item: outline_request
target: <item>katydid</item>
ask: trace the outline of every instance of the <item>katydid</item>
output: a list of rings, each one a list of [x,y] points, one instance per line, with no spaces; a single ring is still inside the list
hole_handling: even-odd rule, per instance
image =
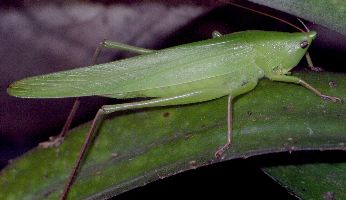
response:
[[[292,33],[250,30],[223,35],[218,32],[212,34],[212,39],[181,45],[160,50],[150,50],[114,42],[107,40],[101,43],[101,47],[119,49],[134,52],[142,55],[113,62],[28,78],[14,82],[8,87],[8,93],[13,96],[24,98],[56,98],[94,96],[102,96],[123,99],[138,97],[146,97],[151,99],[137,102],[102,106],[98,111],[93,121],[80,153],[63,191],[61,199],[66,199],[70,188],[73,182],[93,135],[97,130],[98,125],[105,115],[115,112],[132,109],[188,104],[212,100],[228,95],[227,140],[225,144],[215,152],[215,157],[220,157],[230,147],[232,136],[232,100],[239,95],[253,90],[260,79],[267,78],[271,80],[299,84],[310,90],[322,98],[335,102],[341,100],[337,97],[329,96],[323,94],[312,86],[297,77],[289,76],[290,70],[295,67],[306,53],[317,33],[313,31]],[[62,134],[66,133],[79,102],[78,98],[65,125]],[[53,146],[61,142],[62,136],[43,145]],[[94,62],[101,48],[98,48],[93,58]]]

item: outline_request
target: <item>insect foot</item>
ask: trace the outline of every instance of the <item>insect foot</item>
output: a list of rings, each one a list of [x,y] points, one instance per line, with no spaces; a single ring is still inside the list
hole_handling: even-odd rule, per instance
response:
[[[339,102],[337,101],[342,102],[342,100],[338,97],[331,96],[325,95],[321,95],[321,99],[322,98],[326,100],[328,100],[334,102]]]
[[[39,143],[38,147],[39,146],[41,148],[46,148],[57,147],[63,142],[64,138],[65,137],[61,137],[57,136],[57,137],[52,136],[48,138],[50,139],[49,140],[44,142]]]
[[[221,148],[215,152],[214,156],[216,157],[214,158],[220,159],[221,157],[224,153],[229,147],[229,144],[224,145],[222,148]]]
[[[313,71],[318,72],[322,72],[326,70],[321,69],[323,68],[312,66],[310,66],[310,69]]]

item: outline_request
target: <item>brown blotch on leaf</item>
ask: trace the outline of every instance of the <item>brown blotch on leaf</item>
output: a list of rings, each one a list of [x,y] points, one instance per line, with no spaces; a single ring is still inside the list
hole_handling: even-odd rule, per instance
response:
[[[169,112],[165,112],[164,114],[163,112],[163,117],[167,118],[168,116],[169,118],[170,114]]]

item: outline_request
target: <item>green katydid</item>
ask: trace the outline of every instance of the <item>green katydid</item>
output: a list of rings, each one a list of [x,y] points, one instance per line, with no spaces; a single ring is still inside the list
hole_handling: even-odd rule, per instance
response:
[[[325,95],[298,77],[288,76],[290,70],[297,65],[306,52],[312,41],[317,36],[315,31],[306,32],[290,33],[252,30],[223,35],[215,31],[210,39],[160,50],[150,50],[105,40],[100,47],[120,49],[135,52],[141,55],[118,61],[50,74],[28,78],[12,83],[7,90],[10,95],[25,98],[57,98],[90,96],[94,95],[125,99],[135,97],[147,97],[153,99],[130,103],[102,106],[98,111],[93,121],[79,156],[62,194],[61,199],[66,199],[69,191],[91,139],[104,115],[123,110],[152,107],[188,104],[212,100],[228,95],[227,139],[226,143],[214,153],[216,157],[220,157],[231,143],[232,135],[232,99],[239,95],[253,90],[261,78],[268,78],[277,81],[299,84],[307,88],[323,98],[336,102],[339,98]],[[66,132],[79,103],[77,99],[62,132],[63,136]],[[60,143],[62,136],[43,145],[50,146]],[[101,48],[98,48],[93,58],[94,62]]]

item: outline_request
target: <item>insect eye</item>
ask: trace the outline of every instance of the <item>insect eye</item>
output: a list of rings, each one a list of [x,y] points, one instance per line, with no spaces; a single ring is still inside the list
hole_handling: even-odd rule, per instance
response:
[[[304,49],[308,47],[309,44],[308,41],[303,41],[300,43],[300,47]]]

